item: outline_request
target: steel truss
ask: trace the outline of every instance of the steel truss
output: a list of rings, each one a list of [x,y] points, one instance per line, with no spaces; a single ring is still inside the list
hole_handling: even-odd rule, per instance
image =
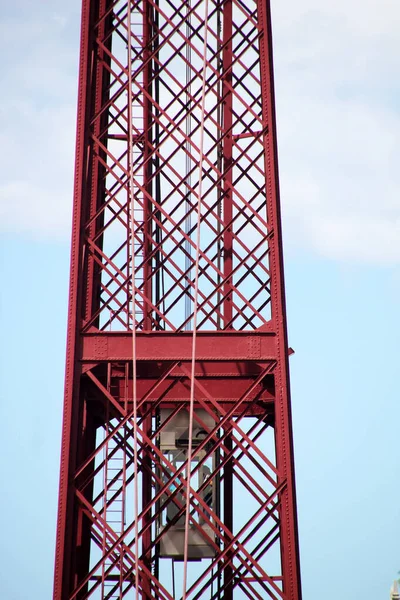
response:
[[[201,535],[212,556],[189,564],[187,598],[220,600],[232,598],[301,600],[286,330],[274,101],[269,0],[211,0],[205,21],[203,0],[131,0],[83,0],[66,376],[54,593],[54,600],[130,598],[181,598],[181,562],[162,556],[160,541],[185,515],[187,451],[177,463],[161,447],[160,438],[174,417],[188,414],[194,302],[199,165],[202,169],[197,336],[195,375],[195,425],[202,432],[191,459],[190,527]],[[141,496],[136,507],[133,500],[135,448],[134,441],[133,364],[136,368],[138,488]],[[201,111],[204,115],[205,153],[200,165]],[[202,72],[206,60],[205,102],[202,106]],[[135,516],[137,515],[139,557],[135,555]],[[202,55],[206,22],[208,30],[206,56]],[[203,482],[198,475],[207,464],[209,475]],[[173,517],[166,520],[167,507],[173,507]],[[132,332],[136,335],[136,352],[133,356]],[[160,419],[163,409],[169,409],[168,419]],[[205,492],[214,489],[212,504]]]

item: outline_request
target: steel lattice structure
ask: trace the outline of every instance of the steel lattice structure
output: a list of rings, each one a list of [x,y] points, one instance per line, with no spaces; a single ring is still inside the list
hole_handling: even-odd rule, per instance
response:
[[[169,600],[182,597],[182,520],[185,515],[187,437],[194,435],[190,485],[190,542],[187,598],[216,600],[236,598],[301,600],[300,588],[279,197],[269,0],[209,0],[207,14],[204,0],[129,0],[83,0],[66,377],[54,594],[54,600],[132,598]],[[191,379],[192,329],[197,328],[193,431],[187,425]],[[195,298],[196,235],[200,168],[202,172],[198,293]],[[136,459],[139,502],[135,507],[134,492]],[[137,394],[137,420],[134,428],[133,391]],[[197,323],[192,318],[196,301],[198,305]]]

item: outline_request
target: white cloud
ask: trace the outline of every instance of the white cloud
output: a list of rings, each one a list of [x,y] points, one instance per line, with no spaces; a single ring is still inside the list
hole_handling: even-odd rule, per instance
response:
[[[400,222],[400,179],[397,168],[398,144],[400,137],[400,119],[392,113],[387,114],[355,102],[339,101],[322,106],[317,103],[299,104],[299,119],[281,139],[281,191],[283,211],[285,222],[285,240],[292,246],[305,246],[331,258],[363,260],[384,263],[400,262],[400,236],[396,237]]]
[[[383,264],[400,263],[400,185],[398,141],[400,137],[399,89],[397,83],[400,61],[397,49],[399,41],[400,9],[397,3],[387,0],[381,4],[354,0],[323,4],[310,0],[299,3],[288,1],[274,4],[275,55],[282,206],[284,218],[285,247],[294,250],[301,247],[333,259]]]
[[[2,179],[0,185],[0,226],[2,231],[32,236],[69,239],[71,218],[77,78],[77,60],[79,39],[77,2],[75,7],[63,11],[59,0],[60,16],[46,11],[45,3],[41,7],[43,14],[27,3],[17,15],[6,11],[0,27],[0,48],[7,52],[8,60],[0,76],[0,84],[8,92],[0,97],[0,160],[2,167]]]
[[[334,4],[317,0],[272,0],[282,207],[286,248],[304,248],[333,259],[383,264],[400,262],[400,177],[398,173],[400,128],[398,73],[399,69],[400,5],[394,0],[337,0]],[[9,55],[8,65],[1,76],[8,92],[0,98],[0,157],[3,175],[0,187],[0,226],[4,230],[39,236],[69,237],[72,196],[80,0],[72,0],[67,6],[60,0],[45,0],[40,13],[24,10],[25,20],[19,15],[5,17],[0,28],[0,38]]]
[[[64,237],[68,239],[71,219],[74,148],[74,127],[75,111],[72,105],[43,109],[35,108],[28,103],[13,106],[18,119],[18,124],[7,125],[0,135],[0,160],[2,165],[3,175],[0,187],[0,223],[3,231],[30,233],[35,237]]]
[[[69,230],[71,222],[71,216],[70,212],[71,198],[69,191],[61,191],[57,188],[53,190],[48,186],[44,185],[40,186],[28,181],[12,181],[0,186],[0,198],[5,198],[6,202],[0,202],[0,220],[3,230],[13,232],[17,231],[33,238],[42,238],[45,233],[47,237],[58,238],[64,238]]]

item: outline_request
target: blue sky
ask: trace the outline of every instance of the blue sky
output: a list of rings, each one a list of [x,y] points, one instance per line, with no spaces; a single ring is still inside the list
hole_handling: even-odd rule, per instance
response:
[[[302,574],[305,600],[375,599],[388,596],[391,582],[400,568],[400,478],[398,364],[400,270],[399,79],[400,8],[396,0],[338,0],[334,3],[311,0],[273,0],[278,129],[290,345],[297,351],[291,358],[292,389]],[[3,491],[0,502],[0,597],[9,600],[51,597],[57,500],[68,283],[70,220],[72,189],[80,1],[21,0],[1,11],[0,47],[6,58],[0,76],[0,157],[2,168],[0,187],[0,313],[0,420],[0,464]]]

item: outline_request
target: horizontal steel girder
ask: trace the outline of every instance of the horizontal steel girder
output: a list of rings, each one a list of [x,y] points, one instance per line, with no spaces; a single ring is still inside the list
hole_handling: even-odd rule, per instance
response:
[[[275,360],[277,356],[276,341],[276,335],[271,332],[251,332],[226,331],[222,332],[198,332],[196,347],[196,361],[234,361],[241,360],[256,361],[260,360],[265,361]],[[182,332],[177,335],[173,332],[136,332],[136,360],[166,361],[171,360],[190,360],[192,352],[192,332]],[[81,361],[86,362],[115,361],[132,360],[132,334],[123,332],[98,332],[81,335],[82,345]]]

